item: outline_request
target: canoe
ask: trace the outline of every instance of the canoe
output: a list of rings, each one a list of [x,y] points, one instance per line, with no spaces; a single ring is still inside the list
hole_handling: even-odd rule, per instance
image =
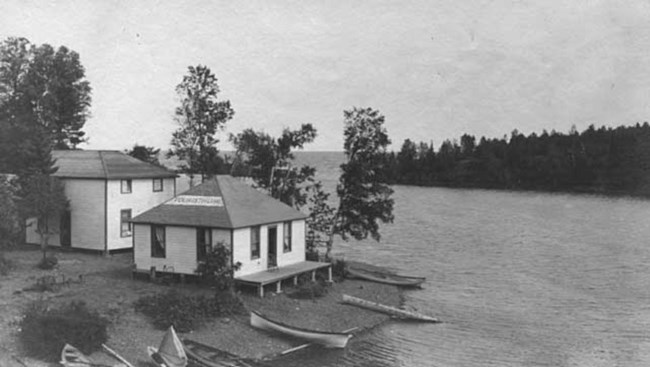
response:
[[[343,302],[349,304],[356,306],[387,314],[397,318],[429,322],[438,322],[440,321],[436,318],[413,311],[404,310],[394,307],[385,305],[375,302],[343,294]]]
[[[176,334],[173,326],[170,326],[163,338],[158,349],[150,346],[147,347],[147,351],[152,360],[156,363],[157,366],[164,367],[187,367],[187,357],[181,341]]]
[[[84,354],[78,349],[71,345],[65,344],[63,348],[62,348],[60,364],[65,367],[126,367],[127,365],[123,363],[118,363],[113,365],[109,365],[97,363],[93,362],[89,357]]]
[[[261,314],[252,310],[250,322],[252,326],[264,330],[278,332],[290,336],[302,339],[331,348],[344,348],[352,335],[347,333],[329,332],[318,331],[305,329],[287,325],[279,322],[268,319]]]
[[[65,344],[62,350],[61,355],[61,360],[60,364],[66,367],[86,367],[94,365],[89,358],[76,348],[68,344]]]
[[[246,358],[241,358],[228,352],[188,339],[183,339],[184,350],[189,358],[198,362],[203,366],[212,367],[254,367],[265,366],[262,364],[254,360]]]
[[[419,287],[427,278],[421,277],[405,276],[394,274],[351,267],[346,268],[348,274],[354,277],[375,282],[405,287]]]

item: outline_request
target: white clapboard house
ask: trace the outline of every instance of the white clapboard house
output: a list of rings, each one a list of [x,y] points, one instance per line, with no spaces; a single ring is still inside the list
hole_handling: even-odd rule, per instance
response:
[[[131,218],[140,213],[170,199],[175,196],[175,173],[164,168],[141,161],[118,151],[78,150],[52,151],[58,169],[54,175],[63,181],[65,192],[70,204],[69,211],[57,218],[51,218],[49,224],[57,233],[49,238],[49,245],[108,252],[133,248]],[[26,242],[30,244],[39,244],[40,240],[35,219],[30,219],[27,224],[26,233]]]
[[[281,281],[306,272],[314,272],[320,268],[329,268],[329,264],[305,261],[305,214],[253,188],[239,179],[226,175],[218,175],[164,203],[133,218],[135,271],[153,274],[160,272],[187,275],[194,275],[199,263],[214,245],[221,243],[231,249],[231,263],[242,263],[234,275],[237,282],[257,285],[262,296],[265,284],[276,283],[279,291]]]

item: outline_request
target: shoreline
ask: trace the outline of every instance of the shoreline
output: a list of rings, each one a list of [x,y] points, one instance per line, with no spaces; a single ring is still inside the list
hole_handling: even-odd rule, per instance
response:
[[[143,280],[131,280],[131,254],[118,254],[107,257],[85,253],[49,251],[59,259],[58,269],[47,271],[34,267],[42,255],[39,250],[18,249],[5,252],[5,257],[16,262],[16,268],[7,275],[0,277],[0,329],[0,366],[41,367],[56,365],[26,357],[21,350],[18,338],[18,326],[22,312],[26,305],[42,297],[53,305],[68,303],[73,300],[82,300],[112,321],[107,330],[109,338],[106,344],[135,366],[149,362],[146,346],[158,346],[165,331],[155,329],[151,321],[143,314],[135,312],[133,304],[139,297],[164,292],[174,289],[189,295],[212,294],[210,290],[193,285],[177,284],[166,286]],[[368,332],[389,320],[389,316],[341,303],[343,293],[393,306],[400,306],[403,300],[401,290],[394,286],[353,279],[346,279],[327,287],[328,292],[323,297],[314,299],[291,299],[284,293],[278,294],[270,292],[262,299],[253,292],[238,292],[246,310],[259,310],[270,318],[293,326],[324,331],[342,331],[357,327],[352,333],[356,335]],[[299,340],[286,338],[255,329],[249,325],[249,315],[234,315],[219,318],[205,323],[191,333],[179,333],[179,337],[191,339],[246,358],[260,359],[277,354],[305,343]],[[21,289],[34,284],[37,278],[46,275],[64,276],[74,278],[82,274],[85,282],[62,287],[58,292],[26,292]],[[103,352],[95,352],[90,357],[97,363],[109,364],[118,362]],[[24,365],[17,361],[14,356],[23,361]]]

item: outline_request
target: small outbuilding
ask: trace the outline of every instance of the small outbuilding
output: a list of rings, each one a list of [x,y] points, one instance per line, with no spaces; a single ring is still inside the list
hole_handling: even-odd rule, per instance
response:
[[[331,267],[328,263],[305,261],[305,214],[257,190],[240,180],[229,175],[219,175],[196,186],[172,199],[133,218],[134,259],[136,272],[154,273],[158,272],[193,275],[212,247],[220,243],[230,248],[232,263],[242,263],[234,275],[236,282],[259,286],[260,295],[263,296],[263,288],[265,284],[276,283],[279,291],[282,279],[295,278],[301,273],[312,272],[312,276],[317,269]]]

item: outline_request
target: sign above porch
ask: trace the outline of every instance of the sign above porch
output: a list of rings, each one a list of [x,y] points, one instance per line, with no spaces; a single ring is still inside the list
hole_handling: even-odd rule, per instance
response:
[[[182,195],[176,197],[165,203],[167,205],[197,206],[218,207],[222,207],[224,206],[222,197],[218,196],[198,196],[186,195]]]

